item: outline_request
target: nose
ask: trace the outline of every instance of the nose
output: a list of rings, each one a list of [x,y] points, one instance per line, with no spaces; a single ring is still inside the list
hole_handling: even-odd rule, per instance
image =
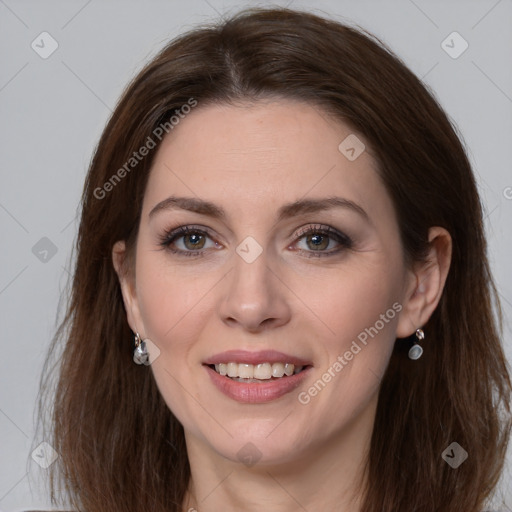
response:
[[[227,288],[219,306],[219,313],[223,322],[231,327],[238,327],[246,331],[254,333],[282,326],[290,321],[291,313],[289,301],[291,293],[275,269],[270,268],[264,251],[255,261],[249,263],[237,255],[234,256],[234,266],[227,276]]]

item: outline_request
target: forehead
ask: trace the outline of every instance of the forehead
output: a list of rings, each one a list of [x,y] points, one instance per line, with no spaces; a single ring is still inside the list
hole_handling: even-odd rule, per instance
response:
[[[151,170],[144,201],[144,215],[157,203],[171,194],[199,197],[223,204],[224,208],[236,214],[248,210],[266,213],[284,203],[307,197],[321,197],[329,195],[342,195],[368,209],[382,209],[374,212],[378,216],[391,206],[385,190],[375,169],[375,161],[368,148],[364,150],[356,144],[364,143],[362,136],[354,134],[348,126],[335,120],[321,109],[302,102],[287,100],[276,100],[234,105],[199,105],[182,119],[165,138],[159,148]],[[355,152],[346,153],[347,146],[354,146],[357,158],[347,158]]]

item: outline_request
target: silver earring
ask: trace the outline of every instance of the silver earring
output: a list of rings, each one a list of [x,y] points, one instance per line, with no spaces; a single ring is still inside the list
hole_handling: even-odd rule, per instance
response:
[[[423,348],[416,342],[423,340],[425,337],[424,331],[420,328],[419,327],[416,331],[415,335],[417,339],[413,346],[409,349],[408,356],[411,360],[416,360],[418,359],[422,356],[423,352]]]
[[[135,347],[133,355],[133,361],[139,365],[143,364],[148,366],[150,362],[149,359],[149,354],[147,350],[146,344],[144,340],[142,340],[138,332],[134,336]]]

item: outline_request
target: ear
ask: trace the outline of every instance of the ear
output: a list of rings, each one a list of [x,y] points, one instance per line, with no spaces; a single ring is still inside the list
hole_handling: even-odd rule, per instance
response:
[[[425,325],[439,303],[444,287],[450,266],[452,253],[452,239],[447,230],[441,227],[430,227],[429,232],[429,240],[430,250],[425,262],[416,263],[413,269],[408,271],[408,276],[405,293],[398,323],[396,337],[404,338],[414,334],[417,329]]]
[[[127,320],[130,327],[134,333],[137,332],[144,338],[144,328],[140,312],[135,286],[134,269],[129,267],[127,260],[126,245],[124,241],[117,241],[114,245],[112,251],[112,256],[113,264],[119,280],[125,308],[127,315]]]

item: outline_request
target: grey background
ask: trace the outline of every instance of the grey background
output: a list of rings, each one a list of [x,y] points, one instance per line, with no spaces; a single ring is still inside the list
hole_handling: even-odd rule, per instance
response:
[[[76,211],[88,162],[100,133],[124,86],[137,70],[171,38],[200,22],[210,21],[248,5],[271,5],[265,2],[210,0],[170,1],[40,1],[0,0],[0,142],[1,156],[0,219],[1,239],[0,264],[0,305],[2,333],[0,367],[0,512],[48,506],[43,487],[45,471],[29,459],[35,436],[33,413],[44,356],[54,332],[58,299],[68,279],[71,247],[77,230]],[[384,40],[432,90],[462,133],[477,177],[486,211],[486,223],[491,261],[505,312],[505,345],[508,359],[512,361],[512,272],[511,268],[512,162],[512,0],[444,1],[411,0],[381,1],[333,1],[303,2],[290,0],[273,4],[313,10],[346,22],[359,24]],[[467,50],[455,60],[446,53],[440,43],[455,30],[470,44]],[[48,31],[60,46],[51,56],[44,60],[30,46],[43,31]],[[500,486],[502,510],[512,509],[512,487],[510,473],[506,473]]]

